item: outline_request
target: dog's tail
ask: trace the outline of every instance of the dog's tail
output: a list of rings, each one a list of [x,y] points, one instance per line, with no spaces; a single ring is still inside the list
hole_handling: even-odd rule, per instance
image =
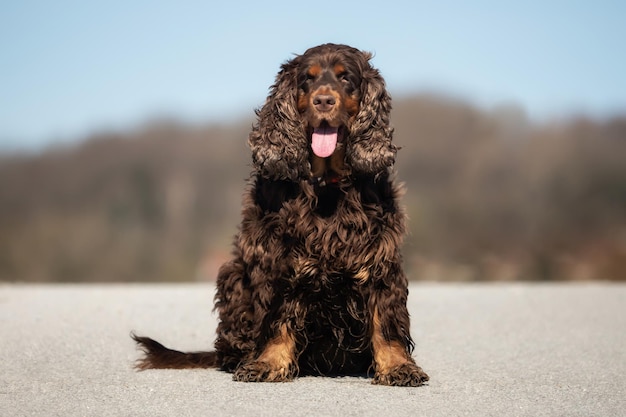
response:
[[[145,356],[137,361],[135,366],[138,370],[155,369],[179,369],[202,368],[214,368],[218,367],[217,352],[213,351],[209,352],[191,352],[187,353],[169,349],[151,338],[139,336],[131,332],[131,336],[144,352]]]

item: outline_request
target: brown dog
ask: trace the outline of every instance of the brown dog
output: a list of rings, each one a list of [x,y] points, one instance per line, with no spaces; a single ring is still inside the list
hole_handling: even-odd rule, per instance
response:
[[[411,356],[414,344],[409,333],[410,325],[407,307],[407,280],[403,272],[400,248],[405,230],[405,215],[397,202],[401,189],[393,181],[393,166],[396,152],[389,123],[391,101],[379,72],[369,64],[371,55],[344,45],[326,44],[311,49],[283,64],[265,104],[257,113],[258,119],[249,137],[253,163],[250,188],[244,197],[240,231],[236,238],[233,260],[222,266],[218,274],[215,305],[220,316],[214,352],[184,353],[168,349],[149,338],[132,335],[147,354],[138,364],[139,369],[166,368],[218,367],[233,374],[236,381],[287,381],[304,374],[323,375],[365,374],[374,369],[373,384],[419,386],[429,379]]]

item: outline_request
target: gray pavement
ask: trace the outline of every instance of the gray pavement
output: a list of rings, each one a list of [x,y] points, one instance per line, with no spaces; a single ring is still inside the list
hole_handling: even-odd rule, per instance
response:
[[[217,320],[212,312],[212,284],[150,285],[0,285],[0,416],[413,416],[626,416],[626,285],[603,283],[549,284],[445,284],[421,283],[412,285],[409,299],[413,334],[417,344],[415,358],[431,377],[428,387],[404,388],[373,386],[368,379],[305,377],[292,383],[252,384],[231,382],[231,375],[215,370],[155,370],[135,373],[131,366],[139,354],[128,335],[132,329],[178,349],[211,349]]]

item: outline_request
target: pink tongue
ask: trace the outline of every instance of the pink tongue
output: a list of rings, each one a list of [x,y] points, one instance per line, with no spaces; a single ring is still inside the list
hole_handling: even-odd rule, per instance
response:
[[[331,156],[336,147],[337,141],[338,129],[330,126],[321,127],[315,128],[312,137],[312,150],[318,157],[325,158]]]

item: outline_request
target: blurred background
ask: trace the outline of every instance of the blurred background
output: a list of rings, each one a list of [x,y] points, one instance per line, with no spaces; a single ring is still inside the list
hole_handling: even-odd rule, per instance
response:
[[[214,279],[218,266],[229,258],[230,245],[239,221],[240,201],[250,169],[246,141],[256,107],[262,105],[281,63],[312,46],[326,42],[345,43],[374,53],[373,64],[380,69],[394,98],[395,143],[402,147],[397,162],[399,176],[409,189],[404,199],[410,219],[404,253],[408,276],[416,280],[626,280],[626,55],[624,51],[626,3],[618,1],[472,1],[354,2],[142,1],[72,2],[63,0],[0,3],[0,282],[187,281]]]

